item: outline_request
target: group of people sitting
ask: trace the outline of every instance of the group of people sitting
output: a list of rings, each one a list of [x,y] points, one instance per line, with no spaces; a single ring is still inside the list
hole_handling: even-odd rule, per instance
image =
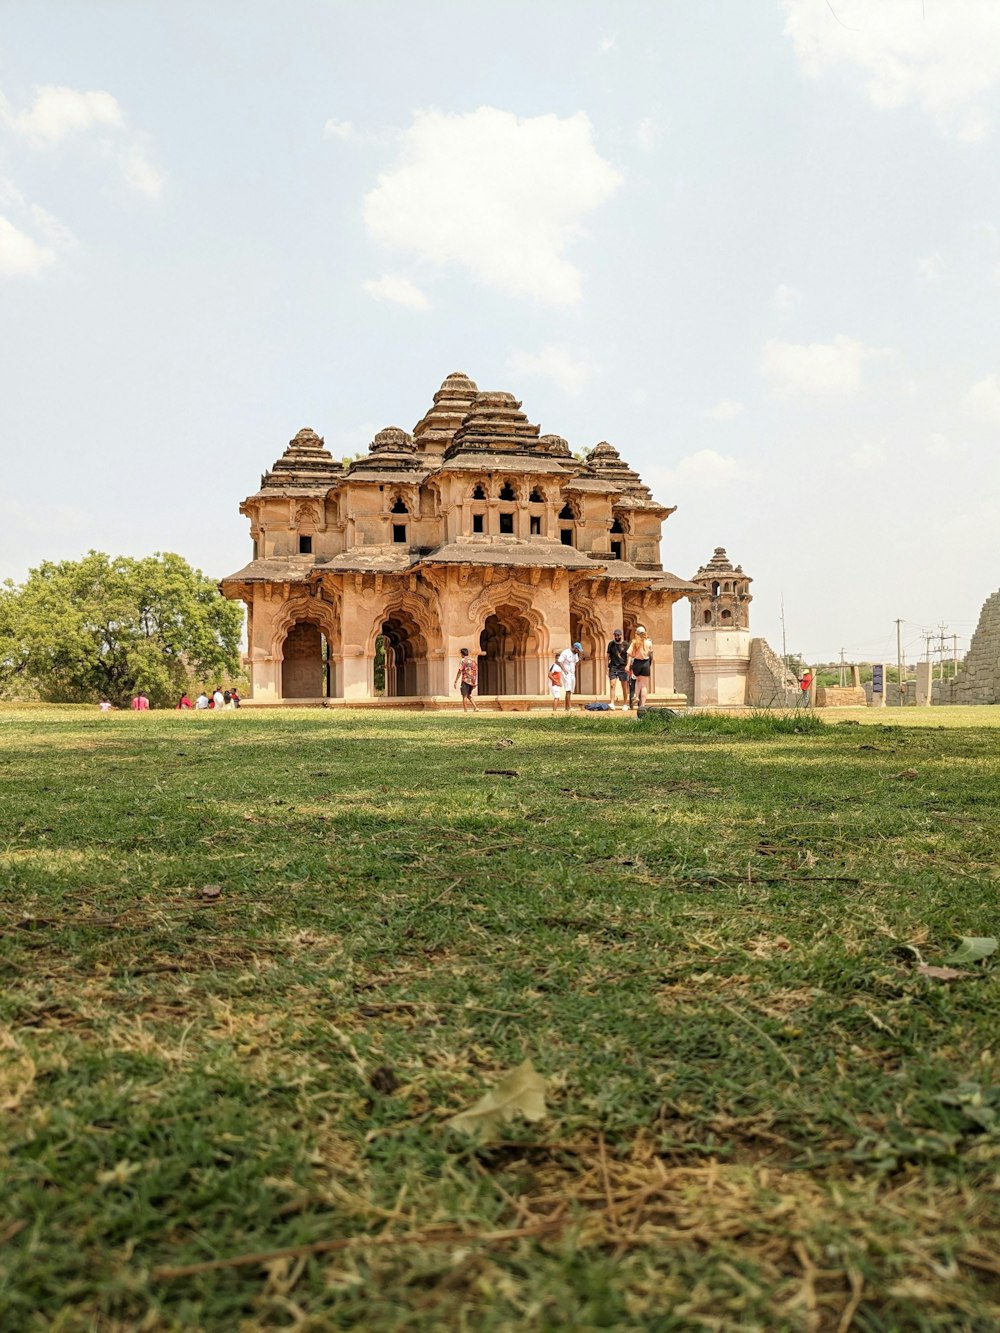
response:
[[[240,708],[241,698],[236,688],[223,690],[221,686],[217,686],[214,692],[210,695],[203,691],[196,699],[193,704],[187,694],[182,695],[175,709],[216,710]]]
[[[622,630],[616,629],[606,648],[607,669],[611,710],[616,707],[616,687],[620,687],[622,710],[644,707],[651,676],[653,645],[644,626],[639,624],[631,640],[626,646]],[[584,654],[582,644],[575,641],[569,648],[554,651],[548,674],[553,713],[557,713],[560,701],[569,712],[576,687],[576,669]],[[463,711],[479,711],[473,696],[478,684],[478,663],[467,648],[462,648],[454,685],[460,689]]]

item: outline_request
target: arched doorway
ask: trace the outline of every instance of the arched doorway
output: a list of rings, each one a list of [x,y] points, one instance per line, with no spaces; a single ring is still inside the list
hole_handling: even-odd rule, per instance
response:
[[[607,692],[606,644],[600,623],[584,608],[575,604],[570,605],[570,630],[572,642],[580,642],[583,648],[583,660],[578,664],[576,674],[576,693],[589,694],[601,697]]]
[[[540,691],[539,670],[539,639],[527,615],[514,606],[509,605],[499,607],[487,617],[480,638],[479,675],[479,694],[485,696],[536,694]]]
[[[428,695],[430,691],[426,638],[414,619],[404,611],[398,610],[391,613],[383,622],[376,638],[376,663],[383,656],[384,697],[410,697]]]
[[[287,699],[321,698],[330,697],[333,692],[333,665],[329,641],[318,623],[302,619],[291,625],[285,637],[282,650],[282,680],[281,697]]]

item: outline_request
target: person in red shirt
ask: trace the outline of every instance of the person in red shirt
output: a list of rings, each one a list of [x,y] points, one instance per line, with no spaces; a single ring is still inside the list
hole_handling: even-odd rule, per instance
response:
[[[130,706],[133,711],[145,711],[149,709],[150,705],[147,697],[143,691],[139,690],[136,695],[132,700]]]
[[[801,694],[801,705],[804,707],[810,707],[811,695],[812,675],[808,668],[800,679],[799,683]]]

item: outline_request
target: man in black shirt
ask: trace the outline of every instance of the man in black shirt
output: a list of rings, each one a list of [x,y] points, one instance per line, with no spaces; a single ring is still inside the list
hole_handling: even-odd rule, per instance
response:
[[[623,635],[621,629],[616,629],[612,640],[608,642],[607,651],[609,689],[611,708],[615,708],[615,683],[621,684],[622,701],[621,706],[623,710],[627,708],[628,701],[627,686],[627,647],[623,641]]]

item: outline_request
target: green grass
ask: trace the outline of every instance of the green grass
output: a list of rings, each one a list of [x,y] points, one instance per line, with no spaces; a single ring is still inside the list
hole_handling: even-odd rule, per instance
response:
[[[963,935],[999,935],[1000,748],[992,710],[897,710],[862,730],[850,718],[446,716],[329,711],[98,717],[78,708],[0,711],[0,1178],[0,1327],[7,1329],[527,1329],[994,1330],[1000,1321],[1000,1076],[997,1025],[1000,966],[989,958],[948,983],[918,974],[919,963],[940,964]],[[510,1124],[500,1142],[479,1147],[444,1122],[527,1057],[550,1083],[548,1119]],[[180,1277],[169,1269],[291,1248],[302,1252]]]

